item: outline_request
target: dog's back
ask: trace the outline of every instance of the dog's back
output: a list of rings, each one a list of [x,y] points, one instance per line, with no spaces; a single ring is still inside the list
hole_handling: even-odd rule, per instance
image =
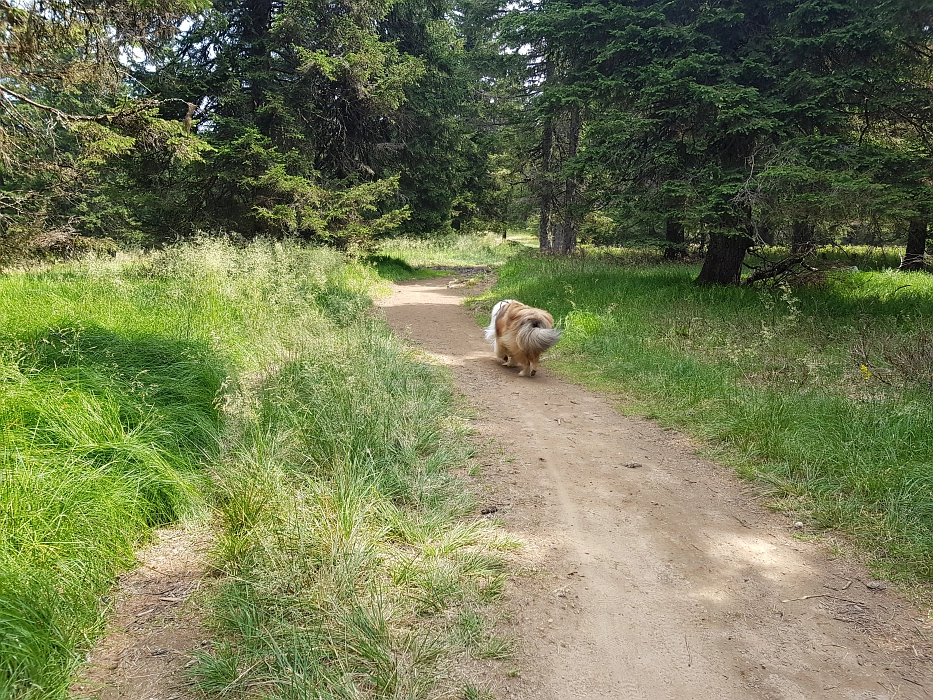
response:
[[[509,300],[503,300],[494,305],[491,314],[491,318],[489,326],[485,330],[485,338],[488,342],[492,343],[495,350],[496,342],[496,325],[497,319],[504,308],[511,304],[521,304],[515,300],[507,299]]]

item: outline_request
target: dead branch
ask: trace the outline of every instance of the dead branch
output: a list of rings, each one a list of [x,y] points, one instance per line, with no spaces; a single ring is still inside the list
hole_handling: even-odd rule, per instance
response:
[[[816,268],[805,264],[805,260],[814,253],[814,248],[810,247],[802,251],[775,262],[766,262],[757,267],[748,266],[755,271],[743,281],[742,285],[750,285],[765,281],[785,278],[808,272],[818,272]]]
[[[174,102],[179,102],[185,105],[187,109],[185,120],[186,127],[190,128],[190,120],[197,106],[177,98],[171,98],[167,100],[148,100],[140,103],[131,109],[126,109],[94,115],[78,115],[65,112],[59,109],[33,100],[7,87],[0,83],[0,93],[28,105],[51,114],[64,123],[77,121],[103,123],[109,123],[121,118],[134,116],[151,109]]]

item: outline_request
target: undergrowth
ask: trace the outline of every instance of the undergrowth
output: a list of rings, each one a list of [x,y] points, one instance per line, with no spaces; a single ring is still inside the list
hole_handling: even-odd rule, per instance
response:
[[[305,347],[244,396],[240,410],[240,435],[217,474],[223,528],[211,560],[225,581],[218,590],[216,615],[224,640],[203,657],[196,671],[199,687],[206,692],[245,694],[256,688],[269,698],[427,698],[451,692],[456,685],[447,666],[461,652],[481,657],[491,649],[508,649],[509,643],[485,629],[465,638],[459,621],[465,617],[486,620],[485,610],[503,591],[505,568],[499,551],[512,543],[494,537],[487,524],[467,517],[476,511],[470,494],[450,475],[450,467],[465,462],[463,427],[451,414],[451,386],[437,370],[415,358],[379,324],[361,321],[346,329],[308,338]]]
[[[526,248],[527,236],[512,235],[508,240],[496,234],[488,233],[484,235],[472,235],[464,234],[425,239],[411,238],[400,238],[388,239],[381,243],[379,251],[382,256],[394,259],[415,268],[445,267],[450,268],[483,266],[498,267]]]

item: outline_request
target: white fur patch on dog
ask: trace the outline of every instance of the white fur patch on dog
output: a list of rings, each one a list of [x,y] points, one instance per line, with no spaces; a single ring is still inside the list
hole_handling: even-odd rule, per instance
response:
[[[486,341],[493,345],[494,352],[498,355],[498,349],[496,339],[496,322],[499,315],[508,304],[516,303],[516,300],[508,299],[499,302],[495,304],[492,310],[490,324],[484,331]]]

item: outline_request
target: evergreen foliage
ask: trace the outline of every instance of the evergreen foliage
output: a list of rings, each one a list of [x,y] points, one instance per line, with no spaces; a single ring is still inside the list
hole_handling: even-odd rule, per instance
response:
[[[699,279],[714,282],[737,282],[745,250],[755,243],[773,241],[784,232],[794,246],[839,239],[878,240],[905,232],[909,221],[926,220],[931,160],[929,120],[933,99],[928,89],[933,2],[751,2],[724,0],[709,3],[588,0],[547,0],[523,5],[512,12],[512,48],[529,47],[529,79],[540,87],[531,103],[540,139],[538,190],[542,203],[542,248],[555,244],[544,219],[556,220],[564,232],[578,229],[583,215],[607,214],[614,225],[598,227],[595,238],[605,242],[638,236],[643,239],[676,238],[685,228],[708,242],[708,262]],[[574,247],[559,240],[557,248]]]
[[[444,2],[219,2],[198,17],[179,42],[167,47],[156,67],[140,65],[137,77],[161,93],[199,104],[197,132],[213,147],[201,164],[185,174],[187,185],[176,215],[188,221],[188,228],[229,229],[245,235],[296,235],[346,246],[385,232],[409,219],[408,230],[425,234],[448,228],[452,205],[464,182],[484,167],[469,134],[470,122],[462,120],[471,95],[462,57],[462,44],[445,18],[449,8]]]
[[[306,2],[165,0],[155,3],[64,2],[0,6],[8,50],[4,56],[0,133],[3,246],[8,262],[34,247],[65,251],[93,237],[146,242],[173,241],[201,230],[245,236],[295,236],[345,247],[368,246],[369,240],[406,222],[407,231],[424,235],[449,229],[457,199],[476,197],[486,178],[486,150],[476,138],[482,136],[475,108],[475,74],[470,71],[446,2]]]
[[[746,251],[762,244],[787,244],[800,256],[819,244],[909,242],[902,268],[922,270],[930,221],[933,95],[928,86],[933,57],[933,0],[836,0],[832,2],[643,0],[353,0],[174,0],[53,2],[0,3],[0,20],[7,48],[0,58],[0,254],[10,260],[33,244],[62,251],[101,237],[144,242],[173,241],[200,231],[244,236],[298,237],[348,248],[371,248],[373,239],[393,229],[417,236],[503,225],[537,215],[541,249],[569,253],[580,240],[602,243],[648,240],[674,259],[692,247],[707,254],[700,281],[738,283]]]
[[[3,45],[0,58],[0,266],[34,246],[63,252],[83,243],[83,235],[115,235],[136,225],[132,207],[118,194],[121,184],[104,176],[111,161],[131,154],[159,153],[164,159],[183,162],[196,156],[198,148],[184,137],[184,123],[160,118],[157,111],[162,102],[143,92],[130,80],[124,57],[148,50],[172,37],[179,21],[202,6],[202,0],[118,0],[114,2],[53,0],[41,2],[0,2],[0,34]]]

